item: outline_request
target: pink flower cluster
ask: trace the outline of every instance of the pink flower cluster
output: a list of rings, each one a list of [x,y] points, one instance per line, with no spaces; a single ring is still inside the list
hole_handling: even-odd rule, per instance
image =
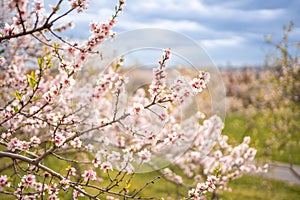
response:
[[[208,176],[207,179],[208,180],[204,183],[198,183],[196,187],[188,191],[188,194],[191,199],[198,200],[203,199],[203,195],[208,191],[211,192],[215,190],[216,189],[216,185],[218,182],[219,178],[218,178],[215,176]]]
[[[118,74],[117,74],[111,70],[109,70],[109,71],[103,74],[100,79],[98,79],[94,94],[93,93],[93,97],[98,98],[99,98],[106,94],[106,92],[113,88],[114,84],[114,83],[117,79],[118,78]]]
[[[190,85],[186,83],[186,82],[183,77],[180,77],[175,80],[174,81],[173,86],[172,84],[170,89],[171,91],[168,98],[172,100],[174,102],[178,102],[176,103],[182,104],[186,101],[185,100],[192,96],[192,93]]]
[[[29,150],[30,147],[37,147],[40,143],[40,139],[38,137],[34,136],[30,139],[30,142],[22,141],[21,141],[17,138],[15,137],[10,140],[7,145],[7,148],[8,150],[13,152],[19,149],[20,150]]]
[[[202,71],[202,72],[199,73],[198,77],[197,77],[190,81],[190,84],[194,92],[194,93],[198,93],[204,91],[202,90],[206,88],[206,84],[209,82],[210,78],[210,74],[207,72]]]
[[[70,3],[72,8],[77,8],[77,12],[80,13],[84,11],[88,7],[87,0],[79,0],[81,1],[75,0],[74,0],[70,1]]]
[[[148,90],[152,98],[153,98],[158,95],[165,89],[166,85],[166,64],[165,62],[170,59],[170,53],[171,53],[170,49],[165,49],[162,58],[162,60],[158,62],[159,64],[159,66],[157,68],[153,69],[153,80]]]
[[[58,132],[54,134],[54,140],[55,146],[59,147],[63,145],[66,140],[66,138],[64,134],[65,133],[59,132]]]
[[[93,34],[89,39],[87,43],[87,47],[91,49],[92,49],[97,45],[104,41],[104,39],[115,36],[114,35],[114,34],[111,30],[111,25],[113,25],[113,21],[112,20],[110,24],[101,23],[103,24],[101,24],[94,22],[90,24],[90,30]]]

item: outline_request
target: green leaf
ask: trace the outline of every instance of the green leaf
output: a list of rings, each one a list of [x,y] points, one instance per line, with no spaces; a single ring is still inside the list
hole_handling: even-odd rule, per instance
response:
[[[19,111],[18,106],[13,106],[14,111],[17,113]]]
[[[37,83],[36,78],[35,70],[32,70],[29,77],[28,76],[29,81],[28,79],[29,82],[29,84],[33,89],[35,87]]]
[[[31,73],[31,78],[35,80],[36,78],[35,70],[32,70]]]
[[[60,45],[56,43],[53,44],[53,45],[56,51],[58,51],[60,47]]]
[[[12,95],[16,97],[17,100],[21,100],[21,94],[20,93],[16,91],[17,92],[13,92]]]
[[[43,59],[39,57],[38,58],[37,62],[38,60],[38,64],[39,68],[42,68],[43,66]]]
[[[32,101],[33,99],[33,102],[36,102],[40,100],[40,96],[35,96],[37,97],[33,97]]]
[[[126,183],[126,184],[125,188],[128,189],[130,188],[131,184],[130,183]]]

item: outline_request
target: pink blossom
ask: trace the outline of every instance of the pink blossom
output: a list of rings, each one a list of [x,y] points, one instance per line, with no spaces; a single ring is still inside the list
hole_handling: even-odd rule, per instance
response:
[[[199,195],[197,191],[193,188],[192,189],[188,191],[188,194],[190,198],[195,200],[199,199]]]
[[[121,170],[126,172],[130,174],[133,173],[134,173],[135,170],[132,164],[127,162],[128,161],[123,161],[120,166],[119,168],[118,166],[118,170],[121,171]]]
[[[63,77],[63,79],[61,80],[61,84],[65,87],[69,87],[74,85],[75,84],[75,80],[71,77],[68,77],[67,76]]]
[[[3,30],[5,35],[14,35],[16,33],[15,30],[16,28],[12,25],[7,24],[9,23],[5,23],[4,28]]]
[[[243,141],[244,142],[242,143],[249,144],[251,139],[248,135],[247,137],[244,137]]]
[[[58,197],[56,196],[59,192],[59,188],[55,182],[54,184],[53,184],[49,186],[48,187],[48,192],[50,195],[52,200],[53,197],[54,199]]]
[[[82,141],[77,137],[69,143],[75,148],[80,148],[82,145]]]
[[[34,188],[36,179],[34,175],[28,174],[29,175],[24,175],[22,179],[22,182],[26,188],[29,187]]]
[[[91,169],[87,170],[86,169],[82,175],[82,178],[83,176],[85,181],[92,180],[96,180],[96,172]]]
[[[48,200],[59,200],[59,197],[58,199],[57,194],[53,193],[55,194],[51,194],[48,198]]]
[[[190,81],[190,84],[194,93],[198,93],[202,92],[203,89],[206,88],[206,84],[209,82],[210,78],[210,74],[207,72],[201,71],[198,76],[198,77],[193,79],[193,80]]]
[[[101,159],[100,155],[96,155],[96,156],[92,161],[92,162],[96,168],[97,167],[101,164]]]
[[[39,138],[35,136],[34,136],[32,137],[31,137],[30,141],[30,145],[34,147],[38,147],[38,146],[40,143],[41,142]]]
[[[207,182],[211,183],[215,183],[214,184],[220,179],[213,175],[207,177]]]
[[[11,133],[9,132],[5,132],[1,134],[1,138],[5,140],[7,140],[11,135]]]
[[[119,152],[113,151],[112,150],[112,154],[111,152],[107,157],[108,160],[111,161],[117,161],[121,159],[121,154]]]
[[[41,192],[43,188],[43,184],[39,182],[35,182],[34,186],[35,190],[39,191],[40,192]]]
[[[128,77],[120,76],[119,76],[117,81],[115,82],[114,87],[115,88],[113,92],[114,93],[122,93],[120,92],[125,91],[125,84],[128,83]]]
[[[164,51],[165,55],[164,53],[164,59],[169,60],[170,59],[171,51],[170,49],[165,49]]]
[[[253,148],[249,148],[244,155],[244,158],[250,161],[252,161],[254,159],[257,152],[257,150]]]
[[[69,167],[65,169],[67,170],[69,175],[74,176],[76,176],[76,169],[73,167],[69,166]]]
[[[36,194],[32,195],[26,195],[22,197],[22,200],[34,200],[38,199],[38,195]]]
[[[144,149],[138,153],[138,155],[142,162],[146,162],[145,163],[150,161],[151,157],[151,152],[149,151],[150,150]]]
[[[48,102],[50,102],[52,100],[52,96],[50,92],[46,92],[45,94],[44,92],[43,98]]]
[[[19,139],[15,137],[16,138],[11,139],[9,143],[7,145],[7,149],[12,151],[13,152],[18,148],[20,147],[21,143]]]
[[[162,112],[162,113],[158,115],[160,121],[161,120],[163,122],[167,122],[168,121],[168,117],[169,117],[167,113],[166,112]]]
[[[206,193],[207,188],[208,190],[207,184],[203,183],[198,183],[196,188],[197,190],[198,191],[200,192],[198,193]]]
[[[76,199],[80,196],[84,196],[81,192],[75,189],[73,191],[73,198]],[[80,189],[83,190],[84,192],[84,189]]]
[[[66,139],[65,137],[61,132],[57,132],[56,134],[55,132],[54,141],[55,145],[59,147],[63,145]]]
[[[239,159],[238,157],[235,161],[235,164],[239,166],[243,164],[244,160],[244,159],[239,157]]]
[[[39,0],[34,0],[35,9],[38,11],[42,9],[43,7],[43,2]]]
[[[59,95],[60,94],[59,87],[55,85],[50,88],[50,93],[48,94],[52,97],[55,97]]]
[[[176,134],[168,134],[168,137],[164,139],[164,144],[167,145],[174,143],[176,139],[177,139]]]
[[[111,163],[109,162],[104,162],[100,165],[100,169],[105,171],[108,170],[112,170],[113,169]]]
[[[71,181],[67,179],[63,179],[60,181],[60,185],[64,188],[67,189],[65,188],[69,188],[70,182]]]
[[[10,187],[10,181],[9,183],[7,175],[1,175],[0,178],[0,190],[1,190],[5,187]]]
[[[179,184],[182,184],[183,182],[183,180],[181,176],[177,175],[174,177],[174,181]]]
[[[30,144],[29,143],[25,141],[21,141],[20,144],[21,142],[20,147],[20,148],[24,150],[28,150],[30,146]]]
[[[132,114],[136,115],[140,114],[140,113],[144,108],[144,106],[142,104],[138,103],[134,103],[133,105]]]

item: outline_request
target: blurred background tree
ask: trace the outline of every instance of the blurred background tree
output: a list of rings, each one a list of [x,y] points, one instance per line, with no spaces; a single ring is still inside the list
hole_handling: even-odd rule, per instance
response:
[[[238,70],[238,72],[227,71],[223,73],[224,80],[227,86],[228,117],[228,121],[232,122],[234,117],[241,127],[242,135],[249,135],[257,139],[255,143],[262,151],[258,151],[261,158],[274,161],[286,162],[292,164],[300,164],[300,160],[298,153],[300,146],[299,140],[300,132],[300,117],[299,113],[300,91],[300,75],[299,56],[300,42],[292,43],[289,40],[289,36],[293,31],[294,22],[290,22],[289,26],[284,26],[282,39],[278,42],[274,42],[270,36],[265,39],[272,46],[272,50],[266,57],[266,66],[263,68],[254,68]],[[232,125],[228,124],[227,129],[231,129],[230,125],[235,127],[234,122]]]

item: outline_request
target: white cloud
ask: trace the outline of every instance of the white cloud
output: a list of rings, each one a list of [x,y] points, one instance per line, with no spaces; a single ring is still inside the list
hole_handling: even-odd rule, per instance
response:
[[[230,46],[228,47],[238,46],[242,45],[245,40],[244,38],[238,36],[234,36],[230,38],[220,39],[214,39],[204,40],[200,41],[201,44],[210,49],[215,48],[226,47]]]
[[[230,1],[214,1],[190,0],[186,1],[180,0],[149,0],[145,1],[137,0],[127,0],[124,11],[117,20],[116,30],[125,31],[141,28],[164,28],[186,34],[193,39],[198,41],[210,51],[212,56],[216,55],[221,59],[220,55],[227,54],[232,51],[233,56],[247,51],[247,56],[254,57],[263,61],[263,57],[256,56],[264,44],[264,35],[271,34],[280,37],[282,32],[281,28],[283,24],[288,22],[291,17],[296,21],[299,17],[291,13],[297,13],[293,7],[294,12],[289,12],[287,3],[279,0],[270,1],[262,6],[260,0]],[[89,21],[108,21],[114,12],[114,7],[118,0],[90,0],[90,7],[87,13],[79,15],[75,19],[72,15],[64,21],[74,21],[76,26],[72,34],[89,35],[83,33],[83,29],[88,28]],[[229,57],[233,63],[242,58],[240,57]],[[299,34],[299,28],[296,27],[296,33]],[[296,38],[294,33],[292,38]],[[224,60],[223,64],[229,60]]]
[[[159,19],[154,21],[146,23],[141,21],[124,21],[119,24],[118,27],[127,30],[142,28],[160,28],[169,29],[174,31],[187,32],[211,32],[211,30],[203,26],[196,22],[187,20],[182,20],[178,21],[163,19]]]
[[[218,7],[215,12],[219,14],[216,14],[220,17],[224,17],[226,19],[231,19],[239,21],[251,22],[256,23],[254,22],[261,23],[262,21],[266,21],[275,20],[280,17],[284,15],[285,13],[284,9],[265,9],[249,10],[229,9],[224,9],[220,7]],[[260,21],[255,21],[258,20]]]
[[[207,17],[221,20],[228,19],[232,19],[240,21],[257,20],[255,19],[264,20],[273,20],[284,15],[286,10],[282,9],[255,9],[243,10],[237,7],[229,6],[232,4],[215,4],[207,5],[202,2],[198,0],[191,0],[187,1],[177,0],[166,0],[162,1],[154,0],[147,0],[147,2],[137,0],[135,1],[129,1],[127,6],[129,11],[135,13],[136,17],[143,16],[144,14],[148,15],[157,16],[168,18],[175,15],[179,18],[192,17],[200,17],[207,18]]]

